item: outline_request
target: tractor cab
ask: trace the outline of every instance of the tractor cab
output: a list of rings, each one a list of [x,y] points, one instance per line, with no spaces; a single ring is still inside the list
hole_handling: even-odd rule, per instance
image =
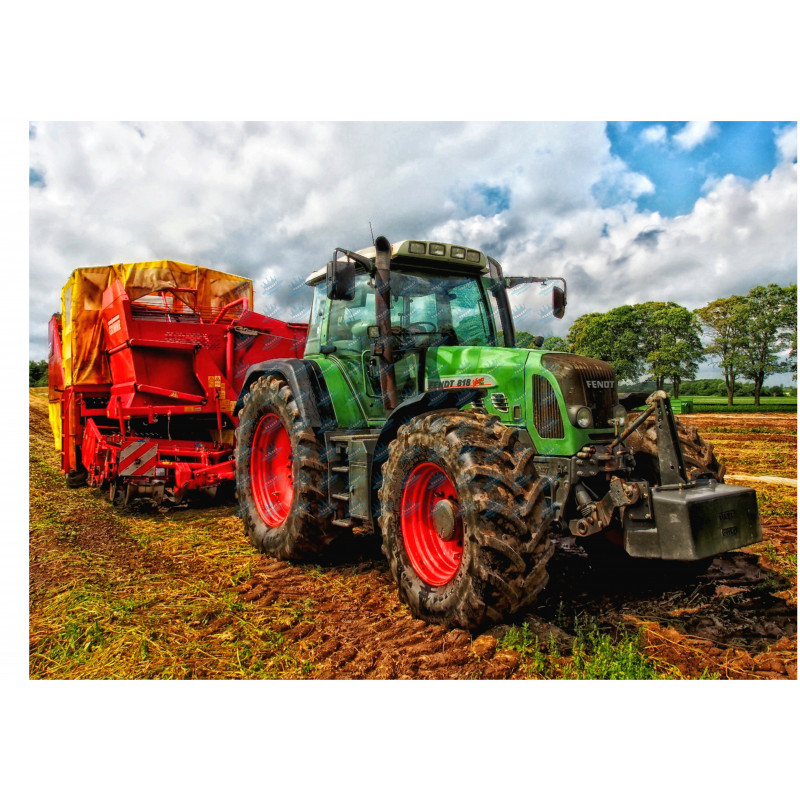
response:
[[[481,252],[456,245],[436,242],[405,241],[391,245],[382,240],[391,269],[381,276],[377,265],[380,245],[353,253],[339,249],[326,269],[313,273],[306,282],[315,288],[305,357],[323,356],[336,362],[343,371],[367,419],[376,422],[385,419],[387,410],[426,390],[425,355],[433,348],[490,348],[515,346],[515,336],[506,291],[506,282],[519,279],[504,279],[498,264],[487,259]],[[394,402],[385,396],[380,376],[394,385]],[[387,311],[383,331],[380,317],[381,293]]]

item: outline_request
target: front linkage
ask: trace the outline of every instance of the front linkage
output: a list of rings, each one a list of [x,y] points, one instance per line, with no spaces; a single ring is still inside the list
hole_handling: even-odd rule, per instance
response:
[[[619,519],[625,551],[632,556],[676,561],[697,561],[762,540],[762,534],[755,493],[752,489],[721,484],[711,472],[689,478],[683,456],[676,422],[666,393],[659,389],[645,401],[649,407],[619,432],[610,444],[588,448],[571,461],[569,472],[574,474],[574,480],[562,481],[556,493],[556,507],[562,506],[570,488],[574,486],[574,501],[580,516],[569,521],[569,532],[576,537],[588,537],[614,526],[614,512],[619,508]],[[636,479],[633,455],[624,445],[626,439],[653,415],[658,451],[658,484]],[[595,501],[581,480],[585,475],[622,470],[633,477],[610,476],[608,493]]]

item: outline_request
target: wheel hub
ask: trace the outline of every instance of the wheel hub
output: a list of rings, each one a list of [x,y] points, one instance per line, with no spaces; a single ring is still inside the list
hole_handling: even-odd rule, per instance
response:
[[[451,500],[447,499],[442,499],[435,504],[432,510],[431,516],[433,525],[436,532],[440,539],[445,542],[449,542],[455,537],[456,529],[457,510]]]

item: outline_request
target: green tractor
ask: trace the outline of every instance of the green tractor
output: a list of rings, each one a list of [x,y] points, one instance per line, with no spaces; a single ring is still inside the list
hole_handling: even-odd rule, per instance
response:
[[[314,558],[343,532],[379,535],[400,595],[417,617],[437,623],[474,629],[529,606],[547,582],[547,565],[559,535],[616,546],[624,557],[695,563],[762,539],[754,491],[721,483],[723,469],[694,429],[677,424],[664,392],[653,393],[643,413],[628,413],[643,402],[644,396],[619,397],[614,371],[607,363],[573,354],[517,348],[508,291],[525,282],[551,286],[554,317],[563,318],[567,287],[562,278],[505,277],[499,263],[477,250],[447,243],[407,240],[393,245],[380,236],[372,248],[355,252],[338,248],[326,268],[313,272],[306,282],[314,289],[306,348],[302,359],[275,359],[251,366],[237,404],[236,481],[240,515],[253,545],[265,553],[284,559]]]

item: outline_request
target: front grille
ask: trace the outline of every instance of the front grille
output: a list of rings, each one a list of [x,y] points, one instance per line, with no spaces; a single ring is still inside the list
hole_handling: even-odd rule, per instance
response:
[[[559,439],[564,437],[563,421],[559,407],[556,393],[546,377],[538,375],[533,375],[533,392],[534,420],[537,431],[542,438]]]
[[[580,365],[579,370],[585,383],[587,398],[587,405],[593,412],[594,428],[608,428],[613,409],[616,404],[616,385],[615,376],[612,368],[607,366],[599,367],[592,365]],[[611,387],[592,387],[587,381],[611,383]]]
[[[509,410],[509,405],[507,397],[502,393],[492,393],[491,397],[494,408],[499,411],[507,414]]]
[[[542,357],[542,365],[554,373],[565,397],[565,401],[568,406],[579,406],[584,405],[593,411],[593,428],[608,428],[613,408],[617,403],[616,379],[613,368],[605,362],[595,359],[569,354],[549,354]]]

